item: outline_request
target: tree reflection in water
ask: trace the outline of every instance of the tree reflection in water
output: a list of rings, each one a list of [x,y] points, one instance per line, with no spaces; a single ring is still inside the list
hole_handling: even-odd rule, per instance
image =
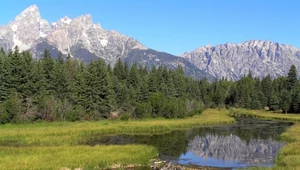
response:
[[[164,134],[140,135],[125,135],[103,136],[92,136],[89,140],[84,142],[84,144],[94,145],[99,144],[145,144],[155,146],[159,152],[160,158],[172,160],[184,164],[189,164],[210,166],[223,167],[239,167],[272,165],[277,154],[280,149],[284,144],[278,141],[280,134],[288,127],[293,124],[289,122],[271,121],[265,121],[248,118],[236,118],[237,123],[233,125],[195,128],[186,130],[174,131]]]

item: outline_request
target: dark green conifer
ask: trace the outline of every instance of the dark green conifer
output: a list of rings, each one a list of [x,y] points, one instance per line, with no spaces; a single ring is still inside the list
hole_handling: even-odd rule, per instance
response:
[[[287,88],[288,90],[292,90],[295,86],[296,85],[298,80],[297,77],[297,71],[295,65],[292,65],[290,68],[287,78]]]

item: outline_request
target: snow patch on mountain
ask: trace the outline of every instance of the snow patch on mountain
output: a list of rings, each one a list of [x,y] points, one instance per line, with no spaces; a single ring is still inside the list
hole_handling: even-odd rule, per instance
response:
[[[17,31],[18,27],[18,25],[14,24],[12,26],[12,31],[15,32]]]
[[[73,20],[68,17],[66,15],[65,17],[60,19],[60,21],[66,24],[70,24],[72,21]]]
[[[108,40],[106,39],[102,39],[104,40],[100,40],[101,45],[103,46],[107,46],[108,42]]]

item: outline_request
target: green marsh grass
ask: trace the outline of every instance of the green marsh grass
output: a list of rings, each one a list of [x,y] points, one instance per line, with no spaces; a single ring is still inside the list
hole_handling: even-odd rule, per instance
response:
[[[220,111],[212,109],[208,109],[201,114],[193,117],[182,119],[160,119],[132,120],[127,121],[113,120],[105,120],[90,122],[64,122],[21,124],[10,124],[0,125],[0,169],[57,169],[66,168],[101,169],[115,165],[119,165],[123,166],[130,165],[147,165],[150,159],[158,156],[157,150],[151,146],[143,145],[118,145],[110,146],[98,145],[94,146],[80,145],[95,135],[116,134],[135,134],[140,133],[144,134],[163,133],[178,129],[209,125],[234,123],[234,118],[228,116],[228,113],[225,109]]]
[[[246,116],[255,118],[266,119],[272,119],[288,121],[296,122],[300,122],[300,115],[298,114],[289,114],[279,113],[275,113],[271,111],[260,110],[256,110],[238,109],[233,109],[235,116]]]
[[[21,148],[13,147],[0,147],[0,169],[20,169],[24,170],[39,169],[50,169],[48,170],[68,168],[72,169],[78,168],[85,169],[98,169],[107,168],[113,165],[122,167],[129,165],[136,166],[147,165],[150,159],[157,156],[157,152],[155,148],[150,146],[142,145],[105,146],[101,145],[98,145],[93,147],[87,146],[56,146],[58,147],[51,146],[25,147]]]

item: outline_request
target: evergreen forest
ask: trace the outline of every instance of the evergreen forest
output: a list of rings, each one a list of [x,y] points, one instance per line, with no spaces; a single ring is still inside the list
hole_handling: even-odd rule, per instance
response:
[[[277,78],[273,78],[269,75],[263,78],[253,77],[251,72],[237,81],[223,79],[210,82],[206,79],[196,80],[184,75],[183,68],[179,66],[176,70],[171,70],[163,66],[148,68],[134,64],[130,66],[119,59],[114,66],[108,65],[101,59],[88,63],[84,63],[70,57],[64,58],[60,55],[53,58],[48,50],[44,50],[43,56],[39,60],[33,59],[29,51],[20,52],[17,47],[12,51],[7,53],[1,48],[0,53],[0,123],[17,123],[37,121],[69,121],[92,120],[120,118],[124,120],[146,118],[183,118],[199,114],[206,108],[224,108],[235,107],[251,109],[261,109],[266,108],[272,111],[280,111],[284,113],[300,113],[300,87],[296,67],[292,65],[287,76],[281,76]]]

